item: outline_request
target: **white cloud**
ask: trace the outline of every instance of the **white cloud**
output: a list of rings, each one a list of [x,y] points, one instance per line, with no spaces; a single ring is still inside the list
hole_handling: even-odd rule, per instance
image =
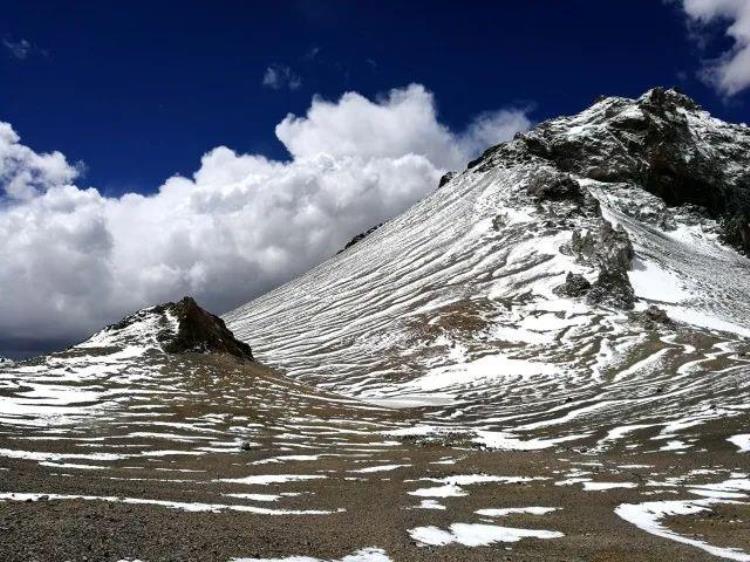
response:
[[[21,39],[16,41],[6,38],[2,40],[3,45],[13,57],[20,60],[24,60],[29,57],[35,47],[26,39]]]
[[[63,154],[56,152],[45,154],[39,154],[27,147],[20,144],[18,135],[9,124],[0,122],[0,183],[7,197],[14,199],[29,199],[37,195],[47,186],[64,184],[73,180],[78,174],[79,169],[69,164]]]
[[[487,145],[503,141],[530,124],[522,110],[508,110],[484,114],[459,135],[438,122],[432,95],[419,85],[393,90],[376,103],[350,91],[335,103],[315,98],[305,117],[286,116],[275,131],[293,158],[287,162],[273,161],[259,155],[239,154],[222,145],[205,154],[193,178],[170,177],[154,195],[127,194],[117,198],[104,197],[97,189],[74,186],[78,171],[61,153],[40,154],[23,145],[9,124],[0,124],[0,270],[0,333],[5,338],[55,339],[79,337],[140,307],[192,294],[210,308],[220,313],[294,277],[336,252],[354,234],[394,216],[435,189],[440,176],[447,170],[460,168]]]
[[[287,88],[291,90],[296,90],[301,86],[302,80],[300,76],[293,71],[290,67],[282,65],[271,65],[265,69],[262,81],[262,85],[276,90]]]
[[[726,34],[734,40],[734,46],[717,59],[708,63],[704,70],[703,76],[722,93],[730,96],[736,94],[750,86],[750,0],[682,0],[683,9],[692,21],[701,25],[706,25],[716,21],[724,21],[728,23]]]

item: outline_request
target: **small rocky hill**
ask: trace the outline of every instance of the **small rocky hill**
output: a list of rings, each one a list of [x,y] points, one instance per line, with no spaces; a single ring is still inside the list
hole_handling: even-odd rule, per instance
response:
[[[250,345],[236,339],[220,317],[214,315],[201,308],[192,297],[187,296],[177,302],[171,302],[141,310],[106,328],[76,348],[139,346],[143,348],[160,350],[173,354],[189,352],[204,353],[224,353],[246,360],[254,360]]]

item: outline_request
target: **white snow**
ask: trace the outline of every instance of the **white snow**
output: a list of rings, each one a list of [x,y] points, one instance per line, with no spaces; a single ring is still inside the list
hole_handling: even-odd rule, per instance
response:
[[[649,260],[635,259],[631,269],[628,273],[630,281],[636,295],[641,298],[668,303],[678,303],[690,297],[690,293],[682,289],[680,285],[680,277],[659,266],[656,262]]]
[[[320,479],[324,479],[327,477],[323,475],[282,474],[270,475],[253,475],[241,478],[234,478],[218,479],[217,481],[222,482],[235,483],[251,485],[264,485]]]
[[[264,515],[326,515],[345,511],[342,509],[332,510],[297,510],[275,509],[239,504],[211,504],[196,502],[183,502],[114,496],[77,495],[69,494],[4,492],[0,494],[0,501],[39,501],[43,496],[48,500],[73,500],[96,501],[137,505],[149,505],[190,512],[215,512],[230,511],[243,512]]]
[[[750,434],[740,434],[729,437],[727,440],[737,446],[740,452],[750,452]]]
[[[450,365],[432,370],[425,375],[404,385],[406,389],[412,387],[426,392],[438,390],[457,385],[465,385],[486,379],[492,379],[516,377],[526,377],[534,375],[551,375],[559,371],[559,368],[553,365],[523,360],[511,359],[503,354],[496,354],[483,357],[469,362]]]
[[[357,473],[361,473],[366,474],[392,471],[401,468],[411,466],[410,464],[391,464],[387,465],[380,465],[367,467],[359,469],[354,469],[350,472]]]
[[[455,543],[470,547],[484,546],[499,542],[516,542],[524,538],[550,539],[564,537],[563,533],[546,530],[539,530],[505,527],[487,524],[453,523],[447,531],[433,526],[418,527],[409,530],[409,535],[419,544],[433,546],[443,546]]]
[[[508,432],[502,432],[479,430],[476,437],[475,442],[483,444],[488,448],[506,450],[539,450],[549,448],[561,443],[583,439],[590,434],[577,434],[547,439],[539,438],[522,439]]]
[[[535,506],[531,507],[509,508],[482,509],[475,511],[476,514],[488,517],[503,517],[516,514],[523,514],[542,515],[553,512],[560,509],[555,507],[540,507]]]
[[[635,488],[638,486],[636,483],[628,482],[606,482],[584,481],[583,486],[584,491],[602,491],[611,489],[622,488]]]
[[[232,558],[229,562],[391,562],[391,560],[386,554],[384,550],[377,548],[365,548],[357,551],[340,559],[333,560],[331,559],[323,559],[306,556],[294,556],[282,558]]]
[[[664,517],[683,515],[693,515],[704,512],[709,510],[713,500],[697,500],[693,501],[664,501],[648,502],[637,504],[621,504],[615,509],[615,513],[620,517],[646,532],[667,539],[699,548],[715,556],[742,562],[750,561],[750,555],[734,548],[717,547],[700,540],[687,537],[676,533],[663,526],[660,522]]]

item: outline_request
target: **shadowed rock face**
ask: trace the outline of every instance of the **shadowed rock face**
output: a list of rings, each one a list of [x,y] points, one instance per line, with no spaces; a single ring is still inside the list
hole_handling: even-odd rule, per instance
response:
[[[154,312],[168,313],[177,319],[178,326],[176,334],[165,336],[163,343],[163,349],[170,353],[195,352],[213,352],[226,353],[245,359],[253,360],[253,356],[249,345],[236,339],[226,326],[222,319],[202,309],[192,297],[187,296],[177,303],[167,303],[154,308]]]
[[[78,348],[120,348],[131,347],[170,353],[196,352],[203,353],[226,353],[242,359],[253,360],[250,346],[236,339],[223,320],[201,308],[192,297],[186,297],[175,303],[171,302],[141,310],[106,328],[78,346]]]

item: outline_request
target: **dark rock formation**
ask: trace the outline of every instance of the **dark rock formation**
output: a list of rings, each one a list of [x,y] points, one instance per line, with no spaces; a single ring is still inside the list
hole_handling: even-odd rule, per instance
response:
[[[583,262],[590,263],[598,267],[600,274],[588,293],[587,300],[590,304],[607,304],[623,309],[632,309],[635,299],[634,291],[630,283],[627,273],[631,266],[634,254],[632,245],[626,232],[621,227],[613,228],[609,222],[602,220],[599,230],[582,232],[574,230],[569,249]]]
[[[657,306],[651,304],[646,310],[638,312],[631,312],[630,315],[631,320],[641,323],[645,328],[650,330],[657,329],[661,327],[672,328],[674,324],[665,311]]]
[[[366,231],[358,234],[353,237],[342,249],[337,252],[337,255],[343,252],[356,244],[374,232],[381,227],[383,224],[383,222],[372,227]]]
[[[603,121],[587,135],[576,137],[558,135],[554,128],[543,124],[523,137],[524,144],[531,153],[554,162],[562,170],[601,181],[635,183],[662,199],[669,206],[692,204],[705,208],[713,218],[721,219],[724,240],[739,249],[750,252],[750,134],[739,126],[728,125],[725,131],[711,131],[717,138],[697,138],[695,127],[691,125],[687,112],[697,112],[701,109],[694,101],[677,91],[656,88],[638,100],[635,111],[623,111],[631,101],[610,97],[603,101]],[[711,150],[702,150],[702,142],[711,143]]]
[[[602,269],[587,296],[587,302],[594,305],[607,304],[617,308],[627,310],[633,308],[635,300],[635,293],[629,281],[626,270],[608,270]]]
[[[156,307],[151,310],[158,313],[169,314],[177,319],[178,325],[177,333],[161,337],[164,350],[170,353],[197,352],[204,353],[211,352],[226,353],[240,358],[252,360],[253,358],[250,346],[236,339],[226,326],[222,319],[202,309],[192,297],[186,297],[176,303],[168,303]]]
[[[565,283],[557,288],[556,292],[563,296],[574,297],[580,297],[586,294],[591,289],[592,285],[586,278],[579,274],[573,274],[572,272],[568,272]]]
[[[449,171],[440,178],[439,182],[438,189],[442,187],[446,184],[450,182],[457,174],[455,171]]]
[[[564,200],[569,200],[575,202],[583,202],[584,194],[578,183],[566,174],[553,175],[537,174],[531,181],[527,187],[527,193],[531,196],[543,200],[557,201]]]
[[[530,131],[520,134],[511,142],[490,148],[480,157],[468,164],[468,168],[478,172],[490,171],[498,165],[511,165],[536,161],[541,165],[552,165],[561,172],[595,180],[637,186],[659,197],[670,207],[692,205],[704,209],[708,216],[720,222],[722,241],[746,253],[750,253],[750,127],[715,121],[690,98],[673,89],[655,88],[636,100],[614,97],[601,98],[591,109],[576,117],[556,119],[542,123]],[[555,186],[550,193],[568,193],[564,187]]]

